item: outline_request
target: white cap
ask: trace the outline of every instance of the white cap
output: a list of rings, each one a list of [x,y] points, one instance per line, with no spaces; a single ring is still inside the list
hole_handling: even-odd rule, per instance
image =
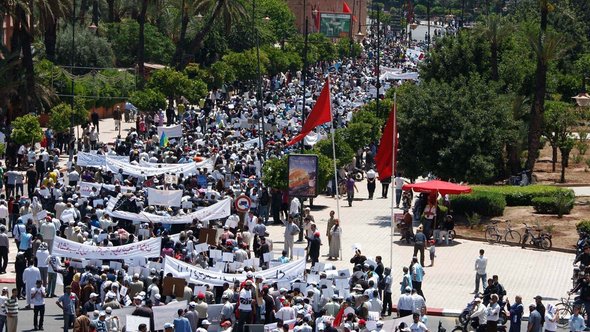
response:
[[[170,328],[174,328],[174,324],[172,323],[165,323],[164,325],[164,329]]]

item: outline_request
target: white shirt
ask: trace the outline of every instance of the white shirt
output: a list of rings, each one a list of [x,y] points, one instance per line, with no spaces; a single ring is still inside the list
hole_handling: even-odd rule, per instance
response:
[[[276,312],[275,317],[276,319],[280,319],[284,322],[285,321],[292,320],[296,318],[296,314],[294,308],[290,307],[291,306],[287,307],[284,306]]]
[[[555,314],[553,314],[547,310],[546,311],[545,315],[544,330],[547,331],[557,331],[557,321],[555,318]]]
[[[398,309],[401,310],[413,310],[414,306],[414,301],[411,295],[407,294],[402,294],[404,295],[401,295],[398,301]]]
[[[5,204],[1,204],[3,205],[0,205],[0,219],[3,219],[8,220],[9,214],[7,206]]]
[[[47,249],[45,250],[38,249],[36,253],[36,257],[38,262],[37,267],[41,268],[45,268],[48,267],[48,263],[47,263],[49,255],[49,251]]]
[[[494,303],[493,305],[491,302],[486,310],[486,312],[487,318],[486,316],[487,321],[493,321],[497,322],[499,319],[500,305],[499,307],[498,303]]]
[[[410,327],[409,327],[411,332],[424,332],[428,331],[428,330],[425,324],[419,321],[420,322],[415,323],[415,322],[410,325]]]
[[[241,310],[245,311],[249,311],[253,310],[251,305],[253,300],[252,295],[252,291],[250,290],[246,290],[246,288],[245,288],[240,291],[239,301],[239,305],[238,309]]]
[[[38,288],[36,287],[31,288],[31,305],[36,306],[44,305],[45,303],[44,296],[45,292],[45,288],[42,286]]]
[[[290,204],[289,214],[293,216],[294,215],[298,214],[300,210],[301,204],[298,198],[293,198],[293,199]]]
[[[480,256],[476,259],[475,264],[475,269],[477,273],[481,275],[486,274],[487,260],[487,258],[483,256]]]
[[[424,298],[420,295],[416,293],[412,295],[413,303],[413,312],[416,313],[420,313],[422,307],[425,307],[425,302]]]

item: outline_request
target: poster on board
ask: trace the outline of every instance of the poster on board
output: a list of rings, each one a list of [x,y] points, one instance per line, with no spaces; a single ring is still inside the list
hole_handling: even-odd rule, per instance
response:
[[[317,192],[318,174],[318,155],[288,155],[288,192],[290,197],[315,197],[319,194]]]

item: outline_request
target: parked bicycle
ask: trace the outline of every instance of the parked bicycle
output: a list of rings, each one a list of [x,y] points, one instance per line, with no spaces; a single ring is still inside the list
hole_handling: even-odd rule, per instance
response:
[[[570,299],[572,294],[568,293],[568,297],[564,298],[562,297],[560,302],[555,305],[556,310],[556,314],[558,317],[557,323],[560,328],[567,328],[569,324],[569,318],[573,315],[573,311],[574,305],[577,305],[581,307],[580,314],[583,318],[585,315],[585,307],[581,304],[575,304],[575,301]]]
[[[520,243],[521,239],[521,234],[517,231],[512,229],[511,224],[508,222],[505,230],[501,233],[497,226],[497,221],[492,221],[492,225],[487,225],[485,232],[485,236],[486,240],[490,243],[494,242],[499,243],[503,240],[505,242]]]
[[[552,246],[552,235],[543,231],[542,229],[536,229],[537,235],[535,235],[531,227],[529,227],[526,223],[522,223],[525,225],[525,233],[522,240],[522,246],[523,250],[527,244],[533,245],[534,246],[545,250],[549,250]]]

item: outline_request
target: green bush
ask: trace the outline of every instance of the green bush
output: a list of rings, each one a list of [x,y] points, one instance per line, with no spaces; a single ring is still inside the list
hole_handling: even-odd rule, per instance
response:
[[[506,200],[502,194],[490,192],[477,192],[467,195],[455,195],[451,196],[451,206],[454,214],[465,215],[470,215],[475,214],[492,217],[502,215],[506,206]]]
[[[587,220],[583,220],[576,224],[576,228],[578,232],[583,232],[590,233],[590,219],[585,219]]]
[[[536,213],[547,214],[557,214],[560,218],[565,214],[569,214],[574,206],[574,197],[573,193],[566,191],[561,191],[552,196],[544,197],[536,197],[532,199],[532,204],[534,209]]]
[[[553,196],[559,192],[571,192],[571,190],[547,185],[532,185],[528,186],[473,186],[473,193],[497,193],[503,195],[506,201],[506,206],[532,206],[532,199],[536,197],[546,197]]]

